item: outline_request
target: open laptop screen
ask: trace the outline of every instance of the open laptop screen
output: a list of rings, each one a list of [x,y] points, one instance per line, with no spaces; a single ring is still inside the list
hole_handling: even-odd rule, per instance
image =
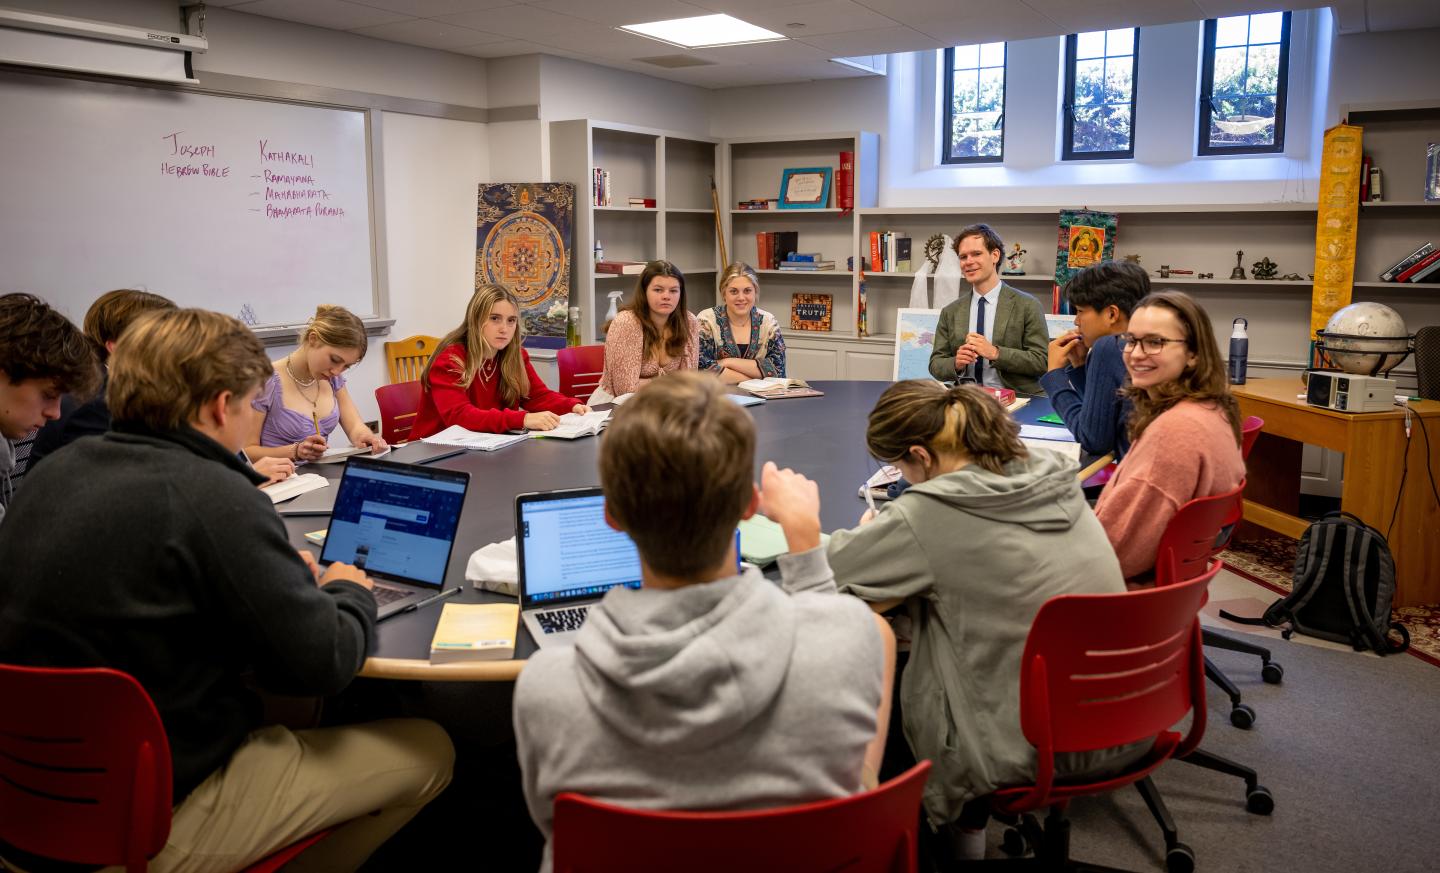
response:
[[[375,575],[415,584],[441,587],[456,535],[468,480],[467,474],[389,462],[350,458],[335,498],[331,521],[320,561],[352,563]]]
[[[578,598],[594,599],[620,584],[637,589],[642,584],[638,551],[628,536],[609,527],[604,520],[604,496],[598,488],[536,494],[524,494],[517,497],[517,542],[523,607],[553,604]]]

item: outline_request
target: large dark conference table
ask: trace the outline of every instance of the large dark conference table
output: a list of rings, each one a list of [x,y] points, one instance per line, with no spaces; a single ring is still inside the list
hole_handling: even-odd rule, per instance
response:
[[[748,408],[757,426],[756,480],[766,460],[794,469],[816,482],[820,490],[822,527],[825,531],[854,527],[867,504],[857,496],[858,487],[880,466],[865,450],[864,437],[868,413],[889,383],[876,381],[812,382],[826,396],[777,400]],[[461,587],[462,592],[443,603],[513,602],[513,598],[475,588],[464,576],[469,557],[476,549],[514,536],[514,496],[524,492],[598,486],[597,453],[603,435],[575,440],[534,439],[493,452],[469,452],[432,462],[435,467],[469,472],[470,483],[445,581],[446,588]],[[437,604],[380,623],[377,645],[360,673],[365,677],[433,681],[513,681],[537,646],[521,623],[514,660],[432,665],[428,659],[431,640],[443,607]],[[319,549],[303,539],[303,533],[325,528],[329,517],[285,517],[292,542],[319,557]],[[1053,410],[1048,400],[1040,396],[1014,414],[1017,421],[1031,424]],[[312,466],[307,470],[339,478],[341,465]],[[1081,479],[1108,461],[1106,457],[1087,463]],[[391,454],[395,461],[404,461],[407,454],[403,445]]]

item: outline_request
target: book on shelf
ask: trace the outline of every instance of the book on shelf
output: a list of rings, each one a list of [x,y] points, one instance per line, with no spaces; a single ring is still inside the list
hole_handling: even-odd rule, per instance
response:
[[[1379,202],[1383,201],[1382,179],[1382,173],[1380,168],[1372,166],[1370,170],[1370,181],[1369,190],[1370,202]]]
[[[1359,193],[1361,203],[1368,202],[1369,196],[1370,171],[1373,160],[1371,156],[1367,154],[1362,154]]]
[[[1422,260],[1436,249],[1433,243],[1427,242],[1408,255],[1397,262],[1390,268],[1380,275],[1381,281],[1395,281],[1400,273]]]
[[[1414,264],[1398,274],[1395,279],[1396,283],[1412,282],[1423,273],[1428,275],[1429,269],[1440,262],[1440,249],[1429,253]]]
[[[655,208],[657,204],[656,198],[630,197],[628,200],[628,205],[633,208]]]
[[[780,262],[788,259],[798,248],[798,231],[783,231],[779,232],[757,232],[757,269],[777,269]]]
[[[840,151],[839,160],[834,187],[837,207],[844,213],[848,213],[854,210],[854,151]]]
[[[899,237],[896,241],[896,260],[893,267],[894,271],[905,273],[912,272],[912,242],[910,237]]]
[[[1409,278],[1408,282],[1413,283],[1425,282],[1430,283],[1440,282],[1440,257],[1437,257],[1425,266],[1421,267]],[[1440,255],[1438,251],[1435,255]]]
[[[880,243],[881,237],[881,232],[877,231],[872,231],[869,236],[870,248],[870,261],[873,268],[880,273],[885,271],[883,263]]]
[[[432,640],[430,652],[430,663],[437,664],[483,660],[509,660],[514,656],[519,620],[519,605],[515,603],[494,603],[472,604],[445,603]]]
[[[592,201],[594,206],[605,207],[612,205],[610,176],[609,171],[596,167],[593,171],[592,184]]]
[[[822,392],[812,388],[804,380],[782,377],[770,377],[739,382],[737,387],[754,395],[768,400],[801,397],[824,396]]]
[[[1428,202],[1440,201],[1440,143],[1427,143],[1427,157],[1423,199]]]
[[[737,209],[742,210],[768,210],[776,208],[775,205],[778,201],[773,199],[755,199],[738,201],[737,205]]]
[[[834,271],[836,262],[831,261],[797,261],[785,260],[778,265],[778,269],[785,271],[805,272]]]
[[[594,263],[594,271],[597,273],[615,275],[638,275],[643,273],[645,266],[644,262],[601,260]]]
[[[802,330],[828,332],[831,328],[833,304],[831,294],[797,293],[792,295],[791,315],[790,326],[792,330]]]
[[[793,252],[787,260],[793,262],[816,262],[823,261],[824,257],[822,253],[815,252],[809,253]]]

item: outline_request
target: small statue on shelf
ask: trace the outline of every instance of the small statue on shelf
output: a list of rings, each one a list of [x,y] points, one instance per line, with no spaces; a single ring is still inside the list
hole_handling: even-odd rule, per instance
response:
[[[1169,265],[1161,265],[1158,271],[1159,278],[1169,278],[1171,273]]]
[[[1141,254],[1128,254],[1123,256],[1124,261],[1138,265],[1141,263]]]
[[[1263,257],[1260,261],[1255,262],[1252,266],[1252,277],[1258,280],[1274,280],[1278,272],[1278,265],[1276,264],[1267,257]]]
[[[1292,272],[1278,277],[1280,281],[1306,281],[1300,274]]]
[[[1198,279],[1205,279],[1207,280],[1215,278],[1213,272],[1204,272],[1196,274]]]
[[[1247,278],[1242,264],[1243,258],[1243,250],[1237,250],[1237,264],[1233,269],[1229,278],[1232,280],[1243,280]]]
[[[1025,271],[1024,266],[1024,262],[1027,251],[1017,242],[1013,244],[1012,251],[1006,257],[1006,267],[1001,271],[1003,275],[1023,275]]]
[[[944,249],[945,237],[943,234],[935,234],[926,240],[924,248],[924,253],[926,260],[930,263],[932,271],[938,267],[941,255]]]

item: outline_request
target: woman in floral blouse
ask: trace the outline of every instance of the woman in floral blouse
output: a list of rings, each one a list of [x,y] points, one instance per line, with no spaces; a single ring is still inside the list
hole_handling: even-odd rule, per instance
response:
[[[776,317],[756,306],[759,288],[758,278],[754,270],[744,262],[734,262],[721,274],[720,285],[723,303],[700,313],[699,369],[717,373],[726,384],[733,384],[751,379],[786,375],[785,345]]]

